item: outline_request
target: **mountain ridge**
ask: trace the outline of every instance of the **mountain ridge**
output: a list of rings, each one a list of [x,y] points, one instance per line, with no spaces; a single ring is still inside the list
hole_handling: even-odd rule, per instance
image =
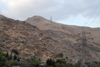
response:
[[[84,28],[85,31],[90,31],[94,40],[94,41],[87,42],[87,44],[83,49],[83,45],[82,47],[81,42],[78,42],[76,41],[79,36],[77,34],[80,32],[82,32],[82,27],[73,26],[65,25],[53,22],[51,24],[51,21],[49,20],[38,18],[36,18],[32,17],[27,20],[29,21],[23,21],[15,20],[7,18],[0,18],[0,33],[1,31],[0,40],[0,48],[4,51],[9,51],[9,53],[12,49],[16,49],[20,54],[19,56],[25,58],[29,58],[35,56],[39,57],[41,60],[45,62],[47,59],[51,57],[55,59],[57,58],[57,55],[61,54],[64,56],[59,58],[66,58],[66,57],[74,62],[77,62],[83,58],[82,55],[82,51],[84,55],[83,54],[84,58],[83,61],[87,61],[91,62],[96,61],[100,61],[100,49],[99,34],[100,29],[98,27],[97,29],[93,28]],[[90,37],[89,34],[88,37]],[[31,19],[32,21],[29,20]]]
[[[35,26],[28,23],[23,22],[25,21],[20,21],[7,18],[0,18],[0,34],[1,32],[0,39],[1,37],[0,42],[0,50],[2,50],[2,51],[11,53],[11,50],[15,49],[16,50],[19,52],[19,57],[24,58],[30,58],[35,56],[40,58],[44,63],[47,59],[48,58],[52,57],[58,54],[60,52],[57,52],[57,50],[55,46],[52,46],[56,43],[58,45],[59,45],[58,41],[55,40],[50,37],[41,31]],[[54,52],[55,50],[56,52],[56,53]]]
[[[62,45],[59,46],[63,49],[61,49],[63,54],[65,55],[63,56],[69,56],[67,57],[79,60],[82,59],[81,52],[84,51],[84,57],[85,55],[84,59],[85,61],[90,60],[94,59],[100,61],[100,57],[99,59],[100,53],[99,55],[98,51],[100,47],[100,46],[99,46],[93,43],[95,43],[100,44],[99,38],[100,40],[99,36],[98,38],[100,31],[99,33],[100,28],[96,28],[84,27],[84,30],[83,27],[78,26],[66,25],[58,23],[52,22],[54,21],[50,22],[52,21],[45,19],[47,20],[37,21],[39,22],[32,20],[35,18],[29,18],[31,19],[27,19],[25,22],[29,23],[36,26],[45,33],[49,36],[56,40]],[[82,45],[78,45],[82,43],[81,42],[77,42],[77,40],[79,37],[78,33],[80,33],[81,35],[82,31],[91,32],[91,35],[91,36],[89,34],[87,37],[88,39],[88,37],[90,38],[92,36],[92,38],[94,38],[93,42],[92,40],[91,40],[87,42],[88,46],[87,44],[85,48],[84,47],[84,50]],[[91,56],[91,58],[88,57]]]

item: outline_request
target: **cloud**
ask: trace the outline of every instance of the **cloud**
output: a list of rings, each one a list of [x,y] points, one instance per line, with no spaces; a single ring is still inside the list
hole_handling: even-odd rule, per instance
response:
[[[60,18],[63,17],[63,16],[67,18],[68,17],[72,16],[73,15],[73,16],[77,16],[79,15],[82,14],[84,17],[90,17],[92,13],[95,11],[96,8],[99,6],[100,6],[99,4],[100,4],[100,1],[99,0],[95,0],[95,1],[94,0],[65,0],[62,6],[62,8],[59,10],[59,11],[57,11],[59,14],[62,13],[62,15],[59,15],[62,16]],[[100,11],[100,7],[98,11]],[[61,12],[60,10],[62,10]],[[60,11],[60,12],[59,11]],[[98,13],[98,12],[97,13]]]
[[[5,0],[0,0],[0,2],[3,2],[7,0]]]
[[[53,19],[54,17],[55,21],[59,21],[63,20],[68,19],[68,18],[74,16],[72,17],[79,16],[81,14],[83,16],[85,17],[83,18],[87,18],[91,17],[92,14],[100,3],[100,1],[98,0],[0,0],[1,1],[5,4],[6,4],[6,6],[5,10],[0,10],[1,14],[2,14],[9,17],[16,19],[24,20],[28,18],[29,17],[36,15],[38,15],[42,16],[46,18],[50,18],[48,17],[53,16]],[[100,9],[98,10],[99,12],[100,10]]]
[[[60,4],[60,0],[41,0],[43,1],[39,0],[8,0],[10,1],[7,0],[6,4],[7,2],[7,10],[5,10],[4,12],[2,11],[3,14],[11,16],[14,18],[18,18],[25,19],[29,16],[32,16],[36,14],[40,15],[44,15],[42,14],[48,13],[48,14],[54,11],[56,11],[56,9],[59,5]],[[5,11],[6,11],[8,12],[6,14]]]

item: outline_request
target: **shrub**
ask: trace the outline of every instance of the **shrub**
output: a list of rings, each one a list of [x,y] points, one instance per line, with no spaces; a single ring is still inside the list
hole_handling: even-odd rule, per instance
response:
[[[26,23],[24,20],[23,23]]]
[[[0,52],[0,67],[4,66],[5,64],[6,59],[7,61],[6,54],[4,54],[1,50]]]
[[[29,64],[29,66],[34,67],[32,66],[39,67],[40,63],[41,65],[41,60],[38,58],[34,57],[30,59],[27,59],[27,61]]]
[[[55,66],[55,61],[54,60],[50,58],[51,59],[47,59],[46,64],[49,66]]]
[[[17,60],[17,56],[15,54],[14,56],[14,60]]]
[[[12,60],[12,53],[9,57],[9,60]]]
[[[18,63],[20,60],[19,56],[17,59]]]
[[[6,65],[7,67],[11,67],[14,62],[10,60],[8,61],[6,61]]]
[[[66,63],[65,59],[57,59],[56,63],[65,64],[66,64]]]
[[[16,49],[13,49],[10,51],[16,54],[19,55],[19,53]]]
[[[63,57],[63,53],[61,53],[57,54],[61,57]]]

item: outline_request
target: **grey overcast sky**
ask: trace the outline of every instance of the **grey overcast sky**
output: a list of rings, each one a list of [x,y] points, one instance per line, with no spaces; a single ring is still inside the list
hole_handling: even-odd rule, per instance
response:
[[[0,14],[1,14],[10,18],[21,20],[25,20],[29,17],[31,17],[35,15],[38,15],[43,17],[47,19],[50,19],[51,15],[53,19],[53,21],[58,22],[64,24],[72,25],[83,26],[96,27],[100,27],[100,0],[0,0]]]

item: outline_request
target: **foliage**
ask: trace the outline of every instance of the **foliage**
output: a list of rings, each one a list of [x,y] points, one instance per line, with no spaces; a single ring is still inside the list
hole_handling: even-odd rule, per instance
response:
[[[16,53],[14,54],[19,55],[19,53],[16,49],[12,49],[11,52]]]
[[[18,63],[20,60],[19,56],[17,59]]]
[[[63,57],[63,53],[61,53],[57,54],[61,57]]]
[[[6,56],[8,59],[9,55],[8,52],[7,52]]]
[[[60,64],[61,63],[57,63],[56,62],[55,67],[67,67],[67,65],[62,63]]]
[[[23,23],[26,23],[24,20]]]
[[[46,62],[47,66],[55,66],[55,61],[54,60],[50,58],[49,60],[48,58]]]
[[[5,65],[6,59],[7,61],[6,54],[4,54],[1,50],[0,53],[0,67],[3,67],[1,66]]]
[[[82,67],[81,62],[79,61],[73,66],[76,67]]]
[[[66,64],[66,63],[65,59],[57,59],[56,63],[65,64]]]
[[[6,56],[7,60],[10,60],[10,57],[7,51]]]
[[[97,62],[95,61],[91,63],[89,62],[84,63],[89,67],[100,67],[100,62]]]
[[[67,59],[68,59],[67,55],[66,58]]]
[[[9,57],[9,60],[13,59],[12,58],[12,53]]]
[[[14,62],[15,61],[9,60],[8,59],[5,63],[5,64],[7,67],[11,67]]]
[[[44,46],[46,45],[45,43]]]
[[[41,65],[41,60],[38,58],[34,57],[30,59],[27,59],[27,63],[28,62],[30,67],[33,66],[31,67],[35,66],[33,67],[39,67],[40,63]]]
[[[14,60],[17,60],[17,56],[15,54],[14,56]]]
[[[42,63],[41,60],[39,58],[35,57],[28,59],[27,60],[23,59],[23,61],[20,61],[20,58],[19,57],[17,57],[17,55],[15,55],[13,56],[14,57],[14,60],[13,59],[10,60],[10,59],[8,59],[9,57],[12,56],[12,54],[9,56],[9,53],[8,52],[6,54],[1,51],[0,51],[0,67],[11,67],[12,65],[17,66],[17,65],[21,67],[41,67],[41,64]],[[65,59],[58,59],[55,61],[54,59],[51,59],[51,58],[47,59],[46,63],[42,65],[44,65],[44,67],[84,67],[84,65],[81,64],[81,61],[78,61],[77,63],[74,64],[71,64],[71,63],[66,63]],[[100,67],[100,62],[95,61],[90,63],[90,62],[85,62],[85,64],[87,67]],[[17,61],[16,61],[17,60]],[[24,62],[23,62],[24,61]],[[43,66],[42,66],[43,67]]]

